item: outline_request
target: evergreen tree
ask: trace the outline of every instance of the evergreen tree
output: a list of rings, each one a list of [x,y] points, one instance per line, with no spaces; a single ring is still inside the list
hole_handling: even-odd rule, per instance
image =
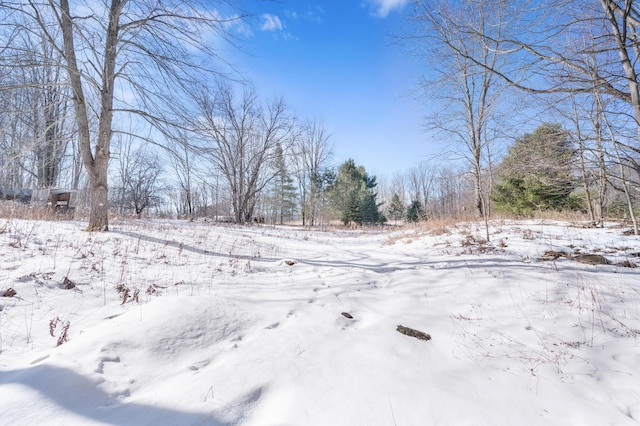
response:
[[[288,171],[283,149],[279,143],[276,147],[275,162],[276,174],[271,186],[271,195],[270,199],[274,215],[274,220],[283,225],[285,217],[291,217],[296,208],[296,187]]]
[[[575,200],[570,196],[577,184],[572,176],[573,170],[571,162],[574,155],[574,148],[567,131],[557,124],[543,124],[531,134],[527,134],[516,140],[515,144],[509,148],[508,153],[498,168],[498,178],[499,182],[495,187],[493,200],[498,211],[523,215],[530,214],[535,211],[558,210],[575,207]]]
[[[377,195],[374,189],[377,185],[376,176],[369,176],[363,166],[356,166],[354,160],[350,159],[341,165],[335,180],[330,188],[330,198],[333,206],[344,224],[355,223],[359,225],[364,223],[369,224],[382,223],[386,219],[379,211],[379,206],[376,200]]]
[[[376,203],[375,194],[369,193],[365,193],[361,202],[361,218],[362,222],[369,224],[375,224],[380,222],[381,215],[378,209],[378,204]]]
[[[411,204],[407,210],[407,221],[415,223],[426,217],[425,212],[420,201],[414,200]]]
[[[405,211],[405,207],[401,201],[399,195],[396,193],[394,193],[387,209],[387,213],[390,219],[395,220],[399,220],[403,218]]]
[[[347,198],[341,219],[344,224],[355,223],[361,225],[362,223],[360,207],[360,201],[358,195],[356,191],[352,191],[348,193]]]
[[[331,168],[327,168],[320,171],[312,176],[314,189],[313,196],[313,211],[302,212],[307,214],[310,219],[310,224],[316,224],[318,219],[322,220],[324,213],[325,215],[331,204],[331,190],[337,178],[335,170]]]

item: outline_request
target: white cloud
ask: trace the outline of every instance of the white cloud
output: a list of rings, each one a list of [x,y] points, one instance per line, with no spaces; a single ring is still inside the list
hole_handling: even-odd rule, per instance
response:
[[[278,16],[270,14],[262,14],[263,23],[260,29],[264,31],[279,31],[283,30],[283,25]]]
[[[375,10],[375,15],[379,17],[383,18],[387,17],[390,12],[395,9],[402,9],[408,2],[408,0],[367,0]]]

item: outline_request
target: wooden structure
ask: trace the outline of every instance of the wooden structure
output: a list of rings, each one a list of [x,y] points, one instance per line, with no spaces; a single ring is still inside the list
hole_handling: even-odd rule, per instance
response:
[[[75,190],[60,188],[50,188],[48,189],[43,189],[33,190],[31,199],[31,203],[37,205],[46,205],[51,207],[55,212],[68,213],[74,213],[77,203],[77,191]]]

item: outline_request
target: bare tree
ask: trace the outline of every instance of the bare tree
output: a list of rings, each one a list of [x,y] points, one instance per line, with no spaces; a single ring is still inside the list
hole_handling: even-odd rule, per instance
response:
[[[29,133],[24,125],[20,112],[24,112],[24,102],[22,93],[16,92],[0,91],[0,187],[11,188],[19,188],[23,187],[27,179],[24,172],[26,166],[25,162],[27,157],[28,149],[25,149],[24,143],[29,137]],[[10,80],[8,76],[5,76],[5,84]]]
[[[219,58],[212,46],[218,45],[215,40],[228,37],[228,19],[221,18],[221,12],[208,3],[161,0],[150,2],[131,2],[127,0],[109,0],[103,3],[80,3],[72,6],[68,0],[49,0],[42,2],[25,0],[1,2],[4,15],[13,20],[22,30],[42,34],[62,57],[61,65],[66,71],[72,94],[79,149],[91,185],[91,209],[88,230],[108,230],[108,187],[107,182],[114,114],[137,115],[155,126],[167,126],[169,113],[178,102],[178,96],[186,91],[206,73],[212,71],[209,61]],[[9,41],[7,47],[16,58],[20,57],[20,48]],[[230,2],[221,1],[216,3],[230,6]],[[95,130],[91,125],[92,120],[97,123]],[[236,14],[231,20],[240,19]]]
[[[497,108],[500,82],[490,70],[496,68],[501,58],[500,54],[504,14],[507,7],[507,1],[491,0],[461,3],[449,0],[430,1],[414,0],[412,18],[418,30],[411,39],[423,43],[428,56],[439,76],[437,80],[427,79],[424,84],[432,96],[436,96],[447,105],[438,113],[433,115],[428,122],[429,127],[442,130],[448,137],[452,137],[465,147],[464,155],[470,165],[473,175],[477,210],[487,224],[489,214],[489,199],[483,181],[486,169],[490,169],[491,140],[486,136],[492,117]],[[486,238],[489,239],[488,226],[486,226]],[[467,31],[470,26],[475,32]],[[436,93],[431,87],[438,87]]]
[[[29,124],[33,129],[33,149],[36,179],[36,185],[41,188],[45,188],[57,185],[61,164],[71,137],[71,131],[69,127],[71,106],[69,100],[69,92],[64,80],[63,71],[57,65],[61,59],[58,52],[42,37],[34,43],[30,43],[28,55],[32,55],[32,62],[41,64],[37,67],[28,67],[23,74],[28,76],[29,81],[22,90],[32,91],[34,98],[32,102],[33,114],[28,115],[34,120]]]
[[[243,86],[240,95],[229,84],[220,83],[214,92],[206,92],[197,99],[200,109],[200,122],[196,123],[197,130],[207,145],[203,146],[203,151],[225,178],[230,190],[235,222],[246,223],[251,221],[260,193],[278,171],[273,166],[277,156],[276,146],[289,147],[293,137],[293,120],[288,116],[283,99],[275,99],[262,109],[256,93],[251,87]]]
[[[333,153],[333,148],[330,142],[331,136],[322,121],[312,120],[303,124],[293,146],[293,160],[295,164],[295,173],[298,182],[303,224],[304,225],[314,226],[320,206],[321,192],[323,188],[323,174],[329,166]]]
[[[464,172],[452,169],[449,167],[438,168],[434,191],[435,198],[434,209],[434,214],[440,218],[457,218],[467,209],[464,202],[465,194],[465,189]]]
[[[406,173],[394,173],[392,179],[391,192],[397,194],[403,206],[407,206],[408,202],[406,195]]]
[[[635,236],[640,235],[640,230],[634,207],[634,189],[637,195],[640,184],[637,178],[640,173],[640,168],[637,161],[629,156],[623,156],[623,150],[628,145],[617,142],[614,128],[606,113],[601,113],[604,109],[599,93],[595,93],[596,104],[599,113],[598,116],[602,119],[602,123],[608,134],[612,143],[614,157],[617,161],[617,166],[620,174],[609,177],[609,181],[613,182],[613,186],[624,193],[628,212],[632,221]],[[636,177],[635,181],[631,176],[635,170]]]
[[[410,169],[407,173],[406,179],[408,184],[408,187],[411,192],[411,199],[414,201],[419,201],[426,211],[428,210],[430,202],[432,201],[433,191],[436,177],[436,173],[433,167],[432,168],[428,162],[422,162]]]
[[[177,193],[173,195],[177,210],[178,215],[189,219],[193,219],[197,216],[198,210],[198,200],[199,184],[204,183],[203,162],[197,151],[197,147],[189,141],[193,137],[184,131],[178,131],[169,139],[167,147],[167,155],[173,175],[177,184]]]
[[[573,126],[572,133],[577,145],[576,156],[578,173],[581,181],[587,211],[592,222],[604,227],[604,220],[607,186],[607,170],[606,153],[604,147],[602,112],[592,94],[578,94],[568,97],[565,102],[554,102],[554,110],[558,116],[564,116]]]
[[[113,192],[112,197],[122,213],[131,209],[139,219],[144,210],[159,203],[159,194],[162,189],[160,179],[163,171],[158,154],[151,151],[146,145],[134,147],[134,143],[130,138],[125,141],[121,139],[117,145],[118,151],[114,156],[117,160],[117,180],[118,184]]]

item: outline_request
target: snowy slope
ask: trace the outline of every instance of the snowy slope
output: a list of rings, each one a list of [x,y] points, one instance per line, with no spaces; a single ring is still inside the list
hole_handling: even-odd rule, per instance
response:
[[[482,243],[479,225],[465,224],[431,233],[424,230],[376,231],[309,231],[298,228],[240,227],[178,222],[117,222],[110,233],[86,233],[76,222],[37,222],[0,219],[0,293],[12,287],[17,294],[0,299],[0,423],[15,425],[51,424],[178,425],[568,425],[637,424],[640,420],[640,270],[615,264],[626,261],[640,264],[640,240],[611,225],[602,229],[587,229],[561,222],[495,222],[490,243]],[[570,253],[597,253],[605,256],[612,265],[586,265],[565,257],[544,257],[549,250]],[[422,341],[396,332],[399,324],[431,334],[432,340]],[[61,335],[68,321],[67,341]]]

